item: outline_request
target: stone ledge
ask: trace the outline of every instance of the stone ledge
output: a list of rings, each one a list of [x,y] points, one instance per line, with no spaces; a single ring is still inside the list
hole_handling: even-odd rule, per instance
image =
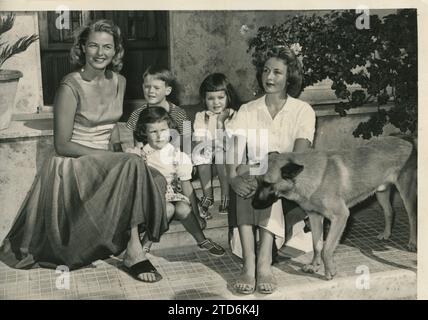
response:
[[[15,115],[14,114],[13,119],[8,129],[0,130],[0,140],[20,138],[47,136],[53,136],[53,113],[49,112],[42,112],[42,113]],[[332,116],[340,117],[334,110],[334,104],[323,104],[313,105],[317,117]],[[354,108],[348,111],[348,115],[367,114],[373,113],[377,111],[376,105],[365,105],[360,107]],[[193,120],[196,113],[202,109],[199,105],[184,105],[182,106],[188,114],[189,118]],[[392,107],[392,103],[382,107],[383,109],[388,110]]]
[[[333,104],[323,104],[321,105],[313,105],[313,107],[315,111],[317,117],[330,116],[336,116],[340,117],[338,113],[336,112],[335,111],[335,105]],[[352,108],[347,111],[347,115],[367,114],[374,113],[378,110],[376,105],[365,105],[360,107]],[[391,109],[393,106],[393,104],[389,104],[387,105],[381,107],[381,108],[387,111]]]
[[[8,128],[0,131],[0,141],[4,140],[20,138],[38,137],[45,136],[53,136],[53,122],[52,118],[40,118],[42,119],[18,120],[12,121]]]
[[[45,119],[52,119],[53,117],[53,113],[52,111],[48,111],[45,109],[49,107],[44,107],[41,112],[33,113],[21,113],[13,114],[12,117],[12,121],[22,121],[26,120]]]

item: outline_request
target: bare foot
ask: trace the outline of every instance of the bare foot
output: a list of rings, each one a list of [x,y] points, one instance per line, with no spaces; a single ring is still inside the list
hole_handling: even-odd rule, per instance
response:
[[[254,292],[255,288],[255,284],[256,282],[254,272],[252,275],[244,272],[242,272],[238,277],[235,282],[233,287],[238,293],[245,294],[251,294]]]
[[[271,294],[276,290],[277,284],[276,280],[271,270],[267,271],[269,272],[263,272],[259,271],[257,274],[257,289],[259,293],[267,294]]]
[[[257,288],[258,292],[265,294],[270,294],[274,292],[276,288],[277,284],[271,268],[271,262],[270,258],[264,259],[260,257],[257,263]]]
[[[331,280],[336,276],[337,272],[336,266],[334,262],[332,261],[327,263],[324,261],[325,272],[325,276],[327,280]]]

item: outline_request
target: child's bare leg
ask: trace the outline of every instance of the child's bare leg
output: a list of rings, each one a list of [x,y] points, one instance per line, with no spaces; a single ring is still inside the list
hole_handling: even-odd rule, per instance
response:
[[[229,184],[226,170],[226,166],[223,164],[216,164],[217,172],[218,175],[221,188],[221,194],[222,198],[224,197],[228,197],[229,195]]]
[[[205,219],[213,218],[208,210],[212,206],[214,202],[214,198],[212,182],[212,176],[213,174],[211,164],[203,164],[198,166],[198,170],[203,191],[203,196],[199,202],[200,210],[199,214]]]
[[[192,210],[189,204],[183,201],[177,201],[175,207],[175,211],[173,217],[175,219],[181,221],[185,219],[190,215]]]
[[[223,164],[216,164],[217,173],[219,178],[221,190],[221,201],[219,213],[223,214],[227,214],[228,213],[229,201],[229,184],[226,170],[226,166]]]
[[[198,173],[200,178],[203,193],[205,197],[213,199],[214,197],[213,193],[212,180],[212,171],[211,164],[202,164],[197,166]]]
[[[167,219],[169,223],[173,218],[175,213],[175,211],[176,209],[174,204],[170,202],[167,202],[166,205],[166,209]]]

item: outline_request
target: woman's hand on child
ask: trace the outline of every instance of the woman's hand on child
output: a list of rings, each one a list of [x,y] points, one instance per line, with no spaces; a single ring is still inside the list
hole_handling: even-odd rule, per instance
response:
[[[141,156],[141,152],[140,148],[136,147],[132,147],[134,148],[126,148],[125,151],[127,153],[131,153],[136,154],[140,156]]]
[[[142,152],[141,148],[139,147],[135,147],[131,148],[126,148],[125,151],[127,153],[132,153],[137,155],[141,157],[146,161],[147,160],[146,158],[146,154]]]
[[[247,177],[241,176],[236,176],[230,180],[230,185],[237,195],[243,198],[248,198],[255,194],[256,189],[257,187],[257,183],[254,177],[248,176]]]

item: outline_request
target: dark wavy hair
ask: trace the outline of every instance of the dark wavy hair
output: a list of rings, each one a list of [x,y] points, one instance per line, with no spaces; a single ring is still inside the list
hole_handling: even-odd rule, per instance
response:
[[[282,60],[287,67],[287,84],[285,89],[288,94],[296,99],[302,91],[303,71],[303,67],[300,61],[295,54],[289,47],[284,45],[279,46],[275,46],[271,48],[265,53],[265,57],[264,62],[257,67],[257,80],[260,86],[263,90],[262,77],[263,69],[266,62],[271,58],[277,58]]]
[[[205,108],[206,108],[205,100],[207,92],[225,91],[227,99],[227,107],[238,111],[240,104],[239,99],[233,87],[230,83],[225,75],[221,73],[214,73],[207,76],[203,81],[200,86],[199,91],[200,98]]]
[[[167,121],[168,127],[171,129],[177,130],[175,122],[168,113],[163,107],[154,106],[152,107],[147,107],[142,110],[139,115],[134,132],[134,137],[136,140],[145,144],[147,143],[147,133],[146,135],[147,128],[147,124],[151,124],[163,121]]]
[[[120,29],[110,20],[98,20],[92,22],[78,30],[74,38],[74,43],[70,51],[71,62],[79,67],[84,66],[86,62],[85,58],[85,54],[82,49],[85,45],[90,33],[93,32],[105,32],[113,36],[115,48],[115,54],[113,58],[111,63],[106,68],[113,71],[118,72],[122,69],[123,63],[122,58],[123,60],[124,50],[122,43],[122,38]]]

